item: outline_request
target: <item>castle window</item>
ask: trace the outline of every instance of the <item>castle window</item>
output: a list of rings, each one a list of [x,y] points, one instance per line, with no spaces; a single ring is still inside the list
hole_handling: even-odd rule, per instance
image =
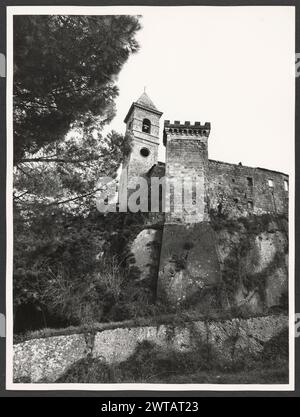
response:
[[[143,118],[142,127],[142,131],[146,133],[150,134],[151,130],[151,123],[149,119],[145,118],[144,120]]]
[[[235,183],[235,179],[233,177],[232,179],[232,183]]]
[[[131,122],[130,120],[129,126],[129,130],[132,130],[133,124],[132,120]]]
[[[285,191],[289,191],[289,184],[287,180],[284,180],[284,189]]]
[[[274,181],[271,179],[268,180],[268,185],[270,188],[274,188]]]
[[[146,157],[148,157],[150,154],[150,150],[147,148],[142,148],[140,151],[141,156]]]
[[[247,177],[247,183],[249,187],[253,187],[253,178],[251,177]]]
[[[248,201],[247,205],[249,210],[253,210],[254,206],[253,201]]]

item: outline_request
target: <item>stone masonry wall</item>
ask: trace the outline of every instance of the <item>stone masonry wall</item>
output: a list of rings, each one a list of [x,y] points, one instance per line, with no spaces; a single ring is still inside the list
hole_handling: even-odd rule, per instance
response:
[[[193,223],[202,221],[207,218],[206,200],[207,152],[207,144],[199,140],[179,139],[172,139],[168,142],[167,149],[167,162],[166,175],[167,179],[173,181],[174,186],[173,195],[171,190],[170,207],[170,212],[166,216],[166,222],[176,222]],[[191,191],[193,186],[193,180],[198,182],[201,194],[198,197],[197,201],[192,198],[184,200],[184,208],[182,195],[183,185],[188,183]]]
[[[163,349],[173,349],[183,352],[188,352],[201,342],[213,344],[217,356],[225,361],[237,361],[242,355],[258,354],[262,351],[265,343],[288,327],[288,318],[282,315],[244,319],[236,319],[220,321],[196,321],[187,323],[179,327],[167,325],[138,327],[114,328],[110,330],[98,331],[94,334],[79,334],[55,336],[30,340],[14,345],[14,369],[13,374],[15,382],[36,383],[54,383],[71,366],[81,359],[89,357],[100,358],[107,364],[117,363],[127,360],[135,351],[139,344],[144,341],[151,342]]]
[[[178,120],[171,124],[169,120],[164,122],[164,142],[166,145],[166,165],[165,174],[167,182],[171,184],[172,189],[166,191],[166,199],[170,204],[170,209],[166,216],[166,223],[196,223],[208,220],[207,196],[208,156],[208,139],[210,131],[210,124],[201,125],[199,121],[192,125],[188,122],[181,124]]]
[[[236,217],[247,215],[248,213],[261,214],[265,213],[278,214],[288,214],[288,192],[285,187],[288,183],[288,176],[285,174],[260,168],[253,168],[244,166],[209,160],[208,179],[209,208]],[[273,187],[268,184],[271,179]]]
[[[139,137],[146,140],[150,140],[158,142],[159,140],[159,121],[160,117],[157,113],[150,110],[146,110],[142,108],[135,107],[131,116],[128,121],[128,126],[132,120],[132,125],[131,125],[133,133]],[[142,132],[142,123],[144,118],[150,119],[151,125],[151,131],[150,135],[146,133]]]
[[[130,155],[124,163],[123,166],[123,175],[126,173],[128,180],[128,184],[129,188],[136,189],[135,183],[131,182],[133,177],[138,177],[143,176],[149,171],[152,166],[156,164],[158,155],[158,144],[141,139],[137,139],[135,138],[132,150]],[[146,147],[149,151],[149,155],[146,157],[141,156],[141,150]]]
[[[212,160],[208,160],[207,189],[207,210],[221,211],[224,214],[234,217],[242,217],[250,214],[254,214],[258,215],[263,214],[288,214],[288,188],[287,190],[289,178],[287,174],[261,168],[255,168]],[[150,171],[149,175],[161,177],[165,175],[165,167],[162,162]],[[269,187],[269,180],[273,181],[274,187]],[[178,154],[181,150],[178,144]],[[159,167],[159,175],[157,173]]]
[[[132,151],[127,161],[124,165],[124,169],[127,169],[127,172],[130,184],[131,177],[141,176],[146,174],[151,167],[157,163],[158,156],[159,136],[159,123],[160,115],[155,112],[141,108],[135,105],[127,122],[127,132],[132,134],[134,139]],[[147,118],[151,124],[151,133],[146,133],[142,131],[143,118]],[[142,156],[140,151],[144,148],[148,149],[150,155],[146,156]]]

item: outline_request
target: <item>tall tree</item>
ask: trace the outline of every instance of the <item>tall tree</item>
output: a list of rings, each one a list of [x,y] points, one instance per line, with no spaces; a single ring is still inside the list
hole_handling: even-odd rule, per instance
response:
[[[115,115],[114,101],[118,93],[116,77],[131,53],[138,51],[135,35],[140,27],[138,18],[131,16],[16,16],[14,22],[14,160],[15,164],[14,181],[14,305],[17,316],[16,329],[23,330],[29,326],[34,328],[41,325],[41,318],[34,324],[33,313],[39,311],[45,325],[55,325],[66,320],[67,324],[101,318],[107,287],[102,278],[107,275],[107,261],[101,263],[98,258],[108,226],[103,216],[96,212],[95,197],[99,176],[114,176],[123,159],[130,151],[130,138],[113,132],[104,137],[102,131]],[[22,320],[27,311],[29,315],[27,322]],[[110,265],[115,272],[116,266]]]

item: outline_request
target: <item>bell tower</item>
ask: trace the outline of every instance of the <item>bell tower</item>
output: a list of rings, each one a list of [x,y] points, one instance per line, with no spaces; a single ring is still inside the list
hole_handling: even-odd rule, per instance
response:
[[[159,124],[162,113],[156,107],[146,93],[145,91],[136,102],[133,102],[126,116],[124,121],[126,124],[126,133],[130,133],[133,137],[133,145],[131,153],[123,167],[123,170],[127,170],[128,182],[130,184],[130,178],[135,177],[142,176],[146,174],[152,166],[156,164],[158,159],[159,133]]]

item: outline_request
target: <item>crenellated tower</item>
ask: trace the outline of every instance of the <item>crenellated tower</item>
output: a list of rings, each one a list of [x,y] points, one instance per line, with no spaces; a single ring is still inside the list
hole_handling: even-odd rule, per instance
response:
[[[221,277],[218,256],[216,251],[214,234],[209,221],[208,192],[208,139],[210,132],[210,123],[202,124],[198,122],[192,124],[187,121],[183,124],[178,121],[171,123],[165,120],[164,127],[164,143],[166,147],[166,179],[168,184],[166,198],[170,200],[170,206],[166,216],[162,239],[157,289],[157,297],[163,302],[176,305],[186,302],[190,298],[197,297],[204,287],[215,287],[219,285]]]
[[[208,139],[211,127],[209,122],[202,125],[199,121],[192,124],[188,120],[182,125],[178,120],[171,124],[168,120],[164,122],[164,143],[166,147],[166,177],[171,186],[170,205],[170,211],[166,216],[166,223],[197,223],[208,220],[208,200],[207,196],[208,190]]]

